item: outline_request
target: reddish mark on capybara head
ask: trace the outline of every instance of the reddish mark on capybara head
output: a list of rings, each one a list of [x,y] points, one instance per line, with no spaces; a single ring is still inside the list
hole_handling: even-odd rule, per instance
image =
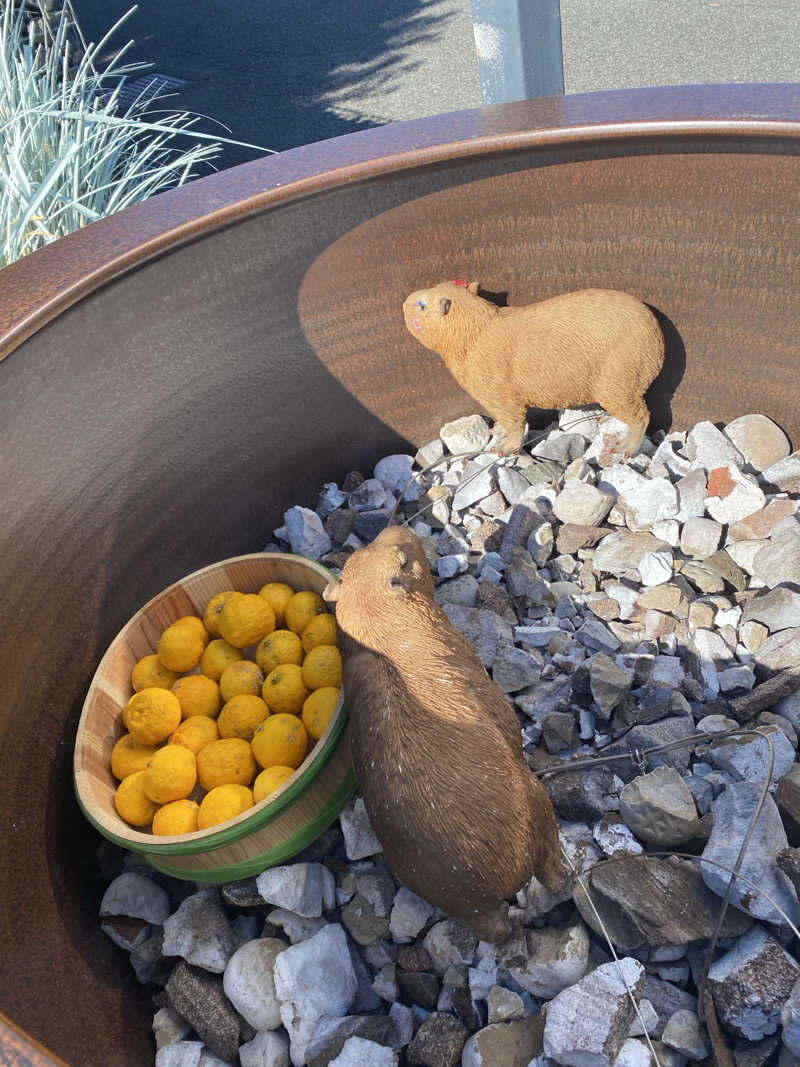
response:
[[[717,497],[723,499],[729,495],[735,489],[736,484],[730,475],[728,468],[723,466],[713,469],[710,473],[708,483],[708,495]]]

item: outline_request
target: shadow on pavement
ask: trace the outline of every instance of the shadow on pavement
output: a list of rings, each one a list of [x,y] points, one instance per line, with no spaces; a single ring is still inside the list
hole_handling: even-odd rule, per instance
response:
[[[168,102],[175,107],[198,112],[229,126],[231,137],[278,151],[380,124],[388,119],[380,113],[380,94],[397,90],[400,82],[420,66],[418,47],[444,35],[454,15],[443,4],[416,0],[256,0],[139,0],[138,10],[111,41],[118,48],[132,37],[136,42],[129,58],[151,61],[155,72],[186,80],[188,86]],[[131,0],[72,0],[86,41],[97,41],[131,5]],[[219,169],[254,158],[259,153],[226,145]],[[215,123],[205,123],[203,130],[215,133]]]

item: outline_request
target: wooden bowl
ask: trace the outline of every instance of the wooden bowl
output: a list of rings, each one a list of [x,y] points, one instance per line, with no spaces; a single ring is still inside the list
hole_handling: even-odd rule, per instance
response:
[[[269,581],[285,582],[298,591],[307,589],[321,593],[332,576],[323,566],[297,555],[263,553],[236,557],[205,567],[168,587],[140,609],[120,631],[105,654],[93,678],[84,703],[75,743],[74,780],[78,802],[89,821],[109,840],[144,857],[151,866],[175,877],[202,882],[221,883],[252,875],[286,860],[311,843],[336,817],[355,791],[346,710],[341,696],[328,727],[291,778],[273,794],[243,814],[209,829],[181,835],[157,836],[124,823],[115,810],[114,796],[118,783],[109,769],[112,747],[123,734],[122,711],[133,692],[130,679],[133,666],[142,657],[156,651],[162,631],[179,617],[192,613],[201,617],[210,598],[228,588],[254,594]]]

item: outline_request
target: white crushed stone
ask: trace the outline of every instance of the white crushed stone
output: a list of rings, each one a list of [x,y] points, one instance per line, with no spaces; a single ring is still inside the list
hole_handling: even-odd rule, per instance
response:
[[[454,421],[412,456],[396,454],[381,458],[353,492],[330,482],[321,488],[317,509],[288,508],[276,547],[313,556],[335,571],[378,531],[362,521],[355,533],[341,510],[368,517],[401,501],[398,520],[409,516],[430,561],[440,602],[518,710],[524,749],[537,768],[552,758],[587,757],[624,742],[632,726],[640,748],[699,729],[715,744],[703,759],[690,749],[674,750],[659,763],[684,793],[687,829],[678,833],[669,796],[653,797],[654,810],[666,812],[636,838],[637,819],[625,824],[619,796],[635,776],[584,771],[572,794],[560,798],[566,779],[550,778],[564,847],[583,876],[608,856],[641,854],[644,844],[669,848],[691,828],[691,807],[713,814],[723,796],[758,787],[766,767],[762,743],[712,740],[737,721],[725,712],[791,659],[800,634],[793,615],[800,568],[800,463],[779,427],[761,415],[742,416],[721,429],[710,422],[645,440],[641,453],[624,463],[608,456],[625,427],[600,412],[569,411],[517,457],[489,454],[491,432],[480,415]],[[236,948],[224,974],[232,1002],[256,1030],[240,1045],[239,1067],[300,1067],[320,1020],[345,1016],[356,1028],[327,1063],[396,1063],[430,1009],[466,1020],[467,1031],[523,1025],[542,999],[548,1006],[544,1049],[556,1062],[636,1067],[650,1055],[602,939],[565,909],[571,893],[550,893],[533,878],[509,904],[522,936],[513,948],[479,943],[469,930],[390,878],[360,797],[340,817],[327,853],[264,871],[255,882],[272,909],[259,908],[255,916],[227,908]],[[707,1037],[697,1018],[692,975],[706,943],[652,945],[646,992],[641,963],[619,952],[645,1021],[665,1062],[707,1053]],[[777,750],[769,808],[771,841],[784,841],[778,820],[800,815],[800,800],[779,783],[796,764],[796,729],[800,729],[800,691],[752,714],[763,716]],[[165,884],[133,858],[103,899],[104,923],[132,916],[160,927],[172,910]],[[179,1018],[163,1007],[154,1020],[161,1067],[217,1062]],[[382,887],[378,903],[387,931],[367,945],[357,945],[341,923],[341,910],[371,879]],[[735,988],[744,1005],[719,1006],[739,1027],[760,1035],[783,1019],[790,1047],[800,1046],[800,994],[770,1006],[769,1025],[748,1015],[746,992]],[[422,970],[434,998],[424,1006],[401,1003],[399,952],[411,952],[411,972]],[[291,945],[263,967],[258,947],[279,930]],[[755,908],[752,940],[776,934],[769,908]],[[703,875],[712,893],[723,896],[729,879],[706,863]],[[139,974],[145,948],[158,962],[158,937],[151,934],[133,950]],[[667,978],[689,990],[663,1006],[658,998]],[[717,809],[738,836],[745,830],[729,802]],[[770,879],[792,900],[787,877],[771,867]],[[769,983],[768,954],[753,981]],[[393,1027],[391,1042],[377,1033],[381,1025]],[[713,975],[724,993],[719,964]]]

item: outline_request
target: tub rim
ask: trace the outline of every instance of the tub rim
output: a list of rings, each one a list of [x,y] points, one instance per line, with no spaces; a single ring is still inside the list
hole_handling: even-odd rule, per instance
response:
[[[724,84],[650,87],[543,98],[453,112],[374,127],[270,155],[199,179],[108,216],[46,246],[3,268],[0,290],[0,362],[47,323],[104,284],[158,256],[206,236],[230,224],[299,199],[399,171],[455,164],[473,158],[582,145],[639,144],[676,139],[691,141],[738,140],[800,140],[800,83],[732,83]]]

